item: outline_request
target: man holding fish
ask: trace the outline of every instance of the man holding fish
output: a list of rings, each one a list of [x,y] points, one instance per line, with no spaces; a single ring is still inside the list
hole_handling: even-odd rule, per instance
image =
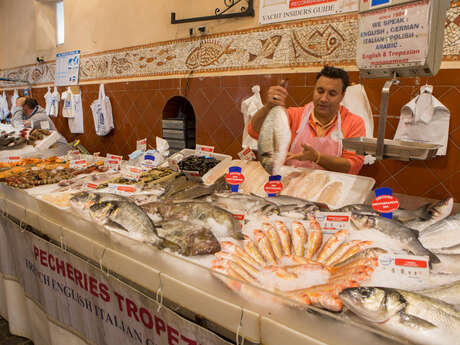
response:
[[[313,98],[311,102],[302,107],[291,107],[286,109],[291,135],[278,135],[284,130],[279,128],[273,128],[276,143],[283,139],[290,141],[287,155],[282,153],[274,156],[285,160],[287,165],[320,169],[353,174],[358,174],[362,167],[364,157],[343,149],[342,138],[365,137],[365,125],[363,119],[349,111],[340,104],[345,94],[346,89],[349,84],[348,74],[343,69],[326,66],[317,75],[313,94]],[[264,143],[260,142],[267,137],[263,132],[267,131],[264,121],[272,110],[284,108],[288,94],[285,80],[280,85],[270,87],[267,94],[267,103],[252,117],[248,130],[249,134],[254,138],[259,139],[259,151],[264,151]],[[282,123],[278,122],[275,127],[286,127],[287,122]],[[258,152],[263,158],[266,152]],[[273,148],[273,142],[269,147]]]

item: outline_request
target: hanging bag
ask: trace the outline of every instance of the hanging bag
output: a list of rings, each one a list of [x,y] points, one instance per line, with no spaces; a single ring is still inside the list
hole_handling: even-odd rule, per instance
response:
[[[104,136],[108,134],[114,127],[111,103],[109,98],[105,94],[104,84],[101,84],[99,90],[99,98],[92,102],[91,108],[93,115],[94,123],[97,136]]]

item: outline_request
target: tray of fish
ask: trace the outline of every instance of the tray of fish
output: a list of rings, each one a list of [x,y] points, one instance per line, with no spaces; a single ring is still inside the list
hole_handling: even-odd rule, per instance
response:
[[[226,165],[233,159],[229,155],[217,153],[212,153],[211,157],[207,157],[197,156],[195,150],[191,149],[184,149],[174,154],[167,160],[168,167],[178,167],[182,171],[197,172],[200,177],[196,176],[196,178],[201,180],[207,184],[212,184],[220,175],[216,177],[215,171],[219,172],[222,171],[222,165]]]

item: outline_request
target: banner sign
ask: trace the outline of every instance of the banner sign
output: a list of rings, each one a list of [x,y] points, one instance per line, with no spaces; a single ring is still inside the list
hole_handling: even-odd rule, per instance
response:
[[[172,345],[226,345],[230,344],[211,332],[183,318],[164,306],[160,307],[159,303],[135,290],[128,285],[102,271],[98,268],[26,231],[21,231],[18,225],[2,216],[0,220],[0,271],[7,276],[15,277],[24,288],[26,295],[40,305],[49,316],[95,344],[128,345]]]
[[[259,17],[259,24],[266,24],[311,18],[355,11],[358,11],[359,7],[359,0],[260,0]]]
[[[80,62],[80,50],[73,51],[56,54],[56,63],[55,82],[55,86],[60,86],[77,85],[78,83]]]

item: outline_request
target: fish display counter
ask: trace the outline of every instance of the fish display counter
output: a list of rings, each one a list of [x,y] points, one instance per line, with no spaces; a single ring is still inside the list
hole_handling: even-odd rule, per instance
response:
[[[458,223],[458,214],[450,215],[454,200],[448,199],[425,205],[416,210],[396,210],[392,220],[379,216],[370,205],[361,204],[373,185],[371,180],[355,179],[353,204],[347,204],[341,194],[346,193],[350,177],[304,170],[283,171],[286,194],[268,198],[257,192],[260,188],[257,162],[234,161],[246,174],[240,192],[230,192],[224,177],[225,171],[211,185],[178,173],[167,167],[148,169],[130,183],[120,171],[109,171],[95,159],[88,167],[77,171],[65,166],[68,162],[57,160],[26,162],[22,171],[5,170],[0,190],[1,221],[13,220],[21,231],[28,230],[99,265],[103,272],[121,277],[134,286],[159,294],[175,305],[210,321],[208,327],[230,340],[243,336],[248,342],[268,344],[291,343],[336,344],[357,342],[379,344],[403,343],[426,344],[453,343],[459,334],[456,328],[459,316],[455,306],[459,301],[455,291],[460,286],[455,229]],[[19,176],[57,167],[70,175],[56,181],[37,173],[38,183],[18,183]],[[291,187],[290,183],[299,185],[299,180],[312,185],[303,191]],[[135,186],[127,191],[118,186]],[[299,195],[288,195],[290,188]],[[303,193],[310,193],[308,201]]]

